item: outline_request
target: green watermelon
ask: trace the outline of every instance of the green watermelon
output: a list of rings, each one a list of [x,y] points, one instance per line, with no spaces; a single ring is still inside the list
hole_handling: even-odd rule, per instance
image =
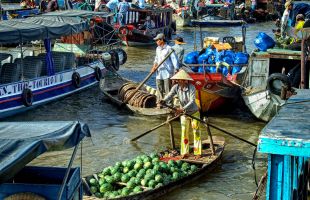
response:
[[[150,156],[152,159],[159,156],[156,154],[158,153],[154,153],[154,152],[150,154]]]
[[[190,171],[193,172],[197,171],[198,169],[199,168],[195,165],[191,165],[190,167]]]
[[[126,173],[124,174],[128,173],[129,169],[128,167],[124,167],[123,169],[123,173]]]
[[[118,172],[114,174],[113,177],[116,182],[122,181],[121,180],[122,174],[119,172]]]
[[[157,184],[155,180],[151,180],[148,182],[148,186],[151,188],[155,188],[156,184]]]
[[[136,170],[140,170],[142,167],[142,163],[136,163],[134,166],[135,171]]]
[[[142,165],[143,163],[143,159],[139,158],[136,158],[135,162],[137,165],[137,163]]]
[[[154,187],[157,188],[164,186],[163,185],[163,183],[159,183]]]
[[[176,172],[178,172],[178,168],[174,167],[170,167],[170,171],[171,173]]]
[[[144,177],[145,175],[145,173],[141,172],[139,172],[136,176],[136,178],[140,178],[140,179]]]
[[[95,195],[95,197],[99,198],[103,198],[103,195],[99,192],[97,192],[93,195]]]
[[[134,181],[136,185],[140,185],[141,183],[141,178],[136,177]]]
[[[115,167],[119,168],[122,167],[122,163],[120,162],[116,162],[115,165]]]
[[[100,178],[104,178],[104,175],[102,173],[98,173],[97,177],[98,176]]]
[[[108,183],[113,183],[114,182],[114,178],[111,176],[105,176],[104,180]]]
[[[140,168],[139,173],[141,173],[145,174],[146,172],[146,170],[145,169],[141,169]]]
[[[129,181],[127,184],[127,188],[132,189],[136,186],[135,182],[133,181]]]
[[[152,163],[155,164],[159,162],[161,160],[157,157],[156,157],[152,159]]]
[[[121,195],[124,196],[128,196],[130,192],[130,189],[125,187],[122,189]]]
[[[113,167],[112,167],[110,171],[111,173],[111,175],[113,175],[119,171],[119,167],[115,167],[117,166]]]
[[[128,172],[128,175],[131,177],[135,177],[137,175],[137,171],[133,170],[132,170]]]
[[[122,160],[122,166],[124,167],[128,166],[127,165],[128,160],[124,160],[123,162]]]
[[[168,166],[171,167],[175,165],[175,164],[174,160],[169,160],[168,162]]]
[[[96,185],[97,184],[97,180],[95,178],[91,178],[89,181],[90,185]]]
[[[146,156],[143,160],[144,163],[151,162],[152,159],[150,157]]]
[[[90,187],[90,191],[93,195],[94,194],[98,191],[97,188],[98,187],[92,186]]]
[[[141,185],[143,186],[147,186],[148,182],[148,179],[145,179],[145,178],[141,180]]]
[[[108,167],[106,168],[104,168],[102,172],[102,173],[105,177],[105,175],[110,175],[110,169],[112,168]]]
[[[182,166],[183,162],[184,161],[178,160],[177,159],[176,164],[179,168]]]
[[[113,190],[113,186],[112,185],[108,183],[104,183],[100,188],[100,193],[105,193],[109,191],[112,191]]]
[[[188,171],[186,170],[190,169],[190,164],[185,162],[181,165],[183,166],[180,168],[184,171]]]
[[[99,180],[99,184],[101,187],[102,184],[106,183],[106,182],[104,178],[100,178]]]
[[[147,170],[148,169],[152,168],[152,166],[151,162],[147,161],[149,162],[146,162],[144,163],[143,168]]]
[[[157,165],[156,163],[153,167],[153,170],[160,171],[161,171],[161,165],[157,163]]]
[[[158,183],[164,182],[163,181],[163,176],[159,174],[158,173],[155,177],[155,181]]]
[[[140,186],[136,186],[133,190],[134,193],[139,193],[143,191],[141,187]]]
[[[180,178],[180,176],[178,172],[173,172],[172,177],[173,180],[176,180]]]
[[[125,183],[127,183],[130,179],[129,175],[127,174],[123,174],[121,178],[121,181]]]

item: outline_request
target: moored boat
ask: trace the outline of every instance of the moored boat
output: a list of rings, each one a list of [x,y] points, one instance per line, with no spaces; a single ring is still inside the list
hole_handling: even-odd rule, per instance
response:
[[[81,18],[74,17],[48,16],[41,16],[39,17],[4,21],[0,22],[0,44],[8,44],[19,43],[21,46],[19,53],[14,49],[6,49],[0,53],[1,63],[0,88],[0,118],[2,118],[31,109],[35,107],[82,90],[87,88],[97,83],[107,72],[105,65],[111,62],[115,64],[115,60],[104,60],[102,54],[95,53],[89,54],[85,54],[78,52],[78,48],[71,42],[77,39],[77,34],[86,31],[89,26],[89,22]],[[45,52],[41,49],[35,47],[27,48],[24,44],[29,44],[35,40],[44,40]],[[54,44],[54,48],[59,47],[57,51],[51,51],[51,40],[62,38]],[[65,41],[71,38],[68,43]],[[72,52],[73,47],[76,51]],[[118,56],[118,53],[114,52]]]
[[[158,116],[170,114],[170,110],[167,108],[156,108],[156,89],[153,88],[147,85],[145,85],[137,92],[135,96],[133,96],[129,102],[125,104],[123,103],[125,99],[124,98],[129,94],[130,90],[133,91],[139,84],[129,80],[128,80],[118,76],[110,76],[100,80],[100,89],[109,100],[113,103],[119,106],[126,106],[127,109],[135,113],[144,115],[153,116]]]
[[[126,25],[122,26],[118,24],[114,25],[114,28],[117,32],[119,37],[122,41],[124,45],[131,46],[136,46],[155,45],[153,38],[159,33],[164,33],[166,38],[166,39],[170,39],[173,31],[172,26],[172,14],[173,10],[168,8],[163,8],[165,9],[160,8],[144,9],[135,9],[131,8],[126,15]],[[148,15],[154,23],[154,27],[146,28],[144,24]]]
[[[223,137],[213,137],[214,153],[213,155],[210,146],[210,141],[208,140],[203,141],[203,147],[201,159],[191,155],[184,160],[173,151],[160,152],[159,156],[153,155],[149,156],[143,155],[137,157],[136,159],[119,162],[113,166],[105,168],[102,172],[86,177],[84,182],[85,200],[101,198],[114,199],[142,199],[156,199],[173,190],[191,182],[205,175],[220,164],[221,158],[225,145],[225,141]]]
[[[206,16],[199,19],[195,19],[191,20],[193,26],[194,25],[195,25],[203,27],[210,27],[223,26],[227,27],[232,26],[240,26],[245,23],[243,20],[233,20],[224,18],[220,16]]]

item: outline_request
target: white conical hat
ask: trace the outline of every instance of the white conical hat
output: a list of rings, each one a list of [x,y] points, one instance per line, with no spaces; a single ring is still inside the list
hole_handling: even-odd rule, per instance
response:
[[[172,77],[169,79],[178,80],[186,80],[193,81],[193,80],[189,75],[187,72],[182,69]]]

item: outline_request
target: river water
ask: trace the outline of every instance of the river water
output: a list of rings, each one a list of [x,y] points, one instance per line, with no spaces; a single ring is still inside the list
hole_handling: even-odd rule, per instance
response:
[[[135,157],[140,154],[161,150],[170,145],[169,133],[167,127],[161,128],[143,137],[136,143],[128,143],[128,138],[132,138],[145,131],[163,122],[166,119],[138,116],[117,108],[103,100],[104,96],[100,92],[99,87],[94,87],[80,93],[76,94],[16,116],[8,118],[4,121],[43,121],[58,120],[63,121],[78,120],[88,124],[92,134],[92,139],[86,138],[82,143],[82,152],[77,155],[74,165],[78,166],[82,165],[82,174],[85,176],[100,171],[105,167],[112,165],[116,162]],[[207,199],[214,200],[237,199],[251,199],[256,188],[252,166],[252,157],[254,148],[245,143],[225,135],[211,128],[212,135],[220,135],[225,137],[227,145],[224,152],[221,165],[216,168],[213,172],[200,179],[172,192],[161,198],[169,200],[182,199],[202,200]],[[258,136],[265,123],[257,120],[245,109],[236,108],[228,111],[210,115],[210,122],[251,142],[257,143]],[[128,62],[120,68],[120,73],[130,79],[141,81],[148,73],[151,67],[155,53],[155,47],[136,48],[132,47],[123,47],[128,54]],[[31,163],[32,165],[49,166],[67,166],[73,149],[69,150],[45,153]],[[247,51],[251,52],[254,48],[253,40],[260,31],[271,35],[272,22],[251,25],[247,28],[246,37]],[[203,28],[203,36],[211,36],[220,37],[232,35],[241,35],[241,27],[232,28]],[[187,43],[185,47],[187,52],[192,51],[194,42],[194,28],[187,28],[177,31],[177,35],[182,36]],[[261,177],[266,170],[266,155],[257,154],[255,164],[257,176]],[[179,123],[174,121],[176,144],[179,144]],[[205,130],[202,135],[202,140],[207,137]],[[154,85],[154,78],[149,81],[149,84]],[[199,37],[197,33],[197,42]]]

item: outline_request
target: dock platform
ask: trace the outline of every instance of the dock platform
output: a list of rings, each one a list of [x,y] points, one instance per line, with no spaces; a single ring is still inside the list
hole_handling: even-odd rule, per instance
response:
[[[266,193],[266,199],[271,200],[278,200],[283,199],[287,200],[294,199],[307,199],[309,175],[310,140],[310,92],[309,88],[304,90],[298,90],[296,95],[292,96],[282,108],[278,114],[268,123],[262,131],[258,143],[258,152],[268,154],[268,173]]]

